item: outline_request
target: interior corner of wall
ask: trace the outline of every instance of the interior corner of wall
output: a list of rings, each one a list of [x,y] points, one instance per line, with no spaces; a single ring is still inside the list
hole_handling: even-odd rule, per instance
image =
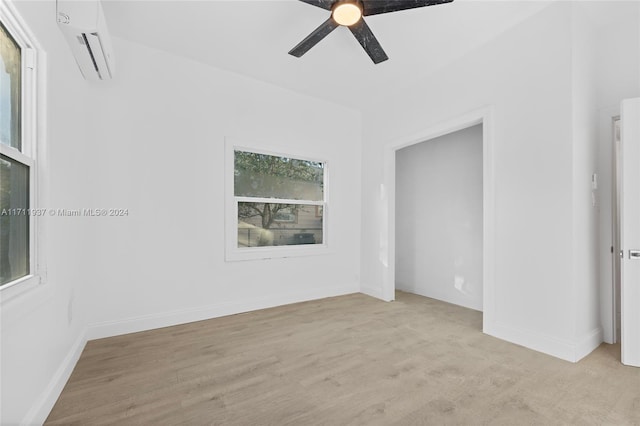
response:
[[[45,388],[26,414],[20,424],[26,425],[37,424],[43,424],[46,420],[50,412],[53,408],[58,398],[62,392],[76,365],[79,360],[82,353],[87,342],[87,332],[88,328],[84,326],[81,330],[77,338],[60,365]]]
[[[578,362],[599,347],[604,340],[603,331],[601,327],[596,327],[590,331],[580,338],[578,340],[575,346],[574,362]]]
[[[383,296],[382,291],[380,288],[376,288],[367,286],[363,286],[361,283],[360,288],[360,292],[366,295],[379,299],[383,299]]]

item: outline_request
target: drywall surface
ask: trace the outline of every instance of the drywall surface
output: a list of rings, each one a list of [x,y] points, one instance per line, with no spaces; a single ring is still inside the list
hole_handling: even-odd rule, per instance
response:
[[[84,344],[87,298],[86,285],[93,275],[92,254],[92,221],[88,218],[47,216],[40,217],[37,233],[43,283],[34,289],[2,302],[0,310],[0,375],[1,379],[0,424],[38,424],[44,420],[67,379]],[[46,67],[45,95],[39,130],[41,141],[37,155],[39,208],[56,209],[78,209],[92,207],[91,199],[94,190],[91,160],[94,140],[87,126],[88,86],[82,78],[68,47],[55,23],[55,2],[7,2],[6,6],[14,6],[34,34],[46,55],[39,58],[39,65]]]
[[[612,17],[601,23],[596,20],[594,47],[597,53],[597,61],[595,70],[597,79],[596,92],[597,105],[599,109],[614,108],[620,109],[620,100],[640,96],[640,2],[615,1],[598,2]],[[582,7],[588,7],[591,2],[581,4]]]
[[[572,4],[572,84],[573,166],[573,247],[571,254],[573,265],[573,276],[575,315],[575,334],[580,358],[590,352],[602,342],[602,331],[599,312],[598,211],[599,193],[596,162],[597,154],[596,74],[597,52],[593,47],[595,43],[595,36],[588,12],[577,4]]]
[[[91,149],[91,158],[98,181],[94,190],[95,207],[127,209],[127,215],[94,221],[96,266],[89,284],[92,297],[89,336],[95,338],[311,299],[359,291],[359,246],[361,121],[359,113],[161,51],[115,38],[114,48],[118,58],[118,73],[108,91],[92,90],[95,102],[90,125],[95,136]],[[233,170],[225,170],[225,137],[253,148],[326,161],[328,170],[327,254],[264,260],[225,262],[225,181],[233,178]]]
[[[574,306],[572,283],[573,275],[570,253],[572,246],[572,163],[571,9],[569,5],[561,3],[549,7],[415,87],[398,91],[397,96],[382,100],[385,106],[375,105],[365,113],[363,145],[363,205],[362,260],[362,290],[370,294],[381,294],[386,265],[380,254],[384,242],[378,229],[384,227],[383,148],[398,139],[411,137],[439,123],[486,106],[493,106],[495,201],[495,253],[494,312],[485,312],[485,331],[502,338],[567,359],[574,359],[574,316],[570,307]]]
[[[483,158],[482,125],[471,127],[401,149],[396,152],[396,285],[398,289],[445,301],[477,310],[482,310],[483,294],[482,280],[483,276]]]

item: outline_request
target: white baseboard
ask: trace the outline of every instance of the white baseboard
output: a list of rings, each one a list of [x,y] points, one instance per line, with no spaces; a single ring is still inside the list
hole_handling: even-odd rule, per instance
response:
[[[494,322],[495,323],[484,324],[483,331],[484,333],[521,346],[556,357],[571,362],[577,362],[586,356],[598,347],[603,341],[603,330],[599,327],[594,329],[590,332],[582,339],[576,342],[565,340],[535,332],[515,328]]]
[[[68,380],[79,359],[82,352],[86,344],[86,329],[84,329],[70,349],[67,355],[52,378],[49,384],[40,395],[22,420],[21,425],[42,425],[46,420]]]
[[[92,340],[177,325],[262,309],[295,303],[355,293],[360,292],[356,283],[352,285],[308,290],[304,292],[284,294],[256,299],[234,302],[230,302],[166,312],[127,318],[120,320],[90,324],[87,331],[86,340]]]
[[[362,293],[372,297],[386,301],[382,294],[382,290],[379,288],[362,287],[358,290]]]
[[[589,354],[599,346],[604,341],[603,336],[603,332],[602,328],[598,327],[589,332],[576,346],[575,355],[575,360],[576,362],[580,360]]]
[[[495,322],[491,323],[483,324],[483,332],[494,337],[540,352],[571,362],[576,362],[576,347],[575,343],[570,341],[528,330],[523,330]]]

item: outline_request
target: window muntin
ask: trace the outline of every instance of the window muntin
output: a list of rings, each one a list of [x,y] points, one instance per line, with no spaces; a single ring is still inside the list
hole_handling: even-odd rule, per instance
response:
[[[22,111],[22,67],[21,48],[2,23],[0,21],[0,143],[22,151],[22,137],[21,133]]]
[[[326,203],[325,185],[326,175],[326,163],[319,161],[269,154],[240,149],[233,149],[233,193],[235,230],[232,250],[242,252],[261,251],[268,250],[270,255],[263,257],[276,257],[284,255],[295,255],[297,250],[292,253],[286,248],[301,250],[300,246],[313,247],[326,245],[324,212]],[[263,256],[258,255],[250,258],[259,258]]]

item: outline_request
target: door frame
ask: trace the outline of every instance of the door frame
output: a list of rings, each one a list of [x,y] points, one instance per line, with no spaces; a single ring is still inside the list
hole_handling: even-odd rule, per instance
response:
[[[611,224],[612,228],[611,243],[612,248],[611,259],[612,264],[611,271],[611,327],[612,343],[620,343],[621,317],[617,315],[621,308],[621,300],[620,296],[621,286],[621,258],[620,253],[622,249],[620,243],[620,212],[621,166],[622,156],[620,134],[621,115],[619,114],[612,117],[610,121],[611,125],[612,155],[612,181]]]
[[[396,214],[395,209],[396,175],[396,152],[403,148],[423,142],[479,124],[483,125],[482,139],[483,147],[483,332],[487,333],[492,327],[494,318],[495,302],[494,276],[495,272],[495,214],[494,147],[494,129],[493,106],[487,106],[449,119],[445,121],[427,127],[412,135],[395,140],[386,145],[384,151],[384,170],[383,185],[381,193],[383,208],[383,213],[380,240],[381,258],[385,265],[382,283],[382,299],[389,301],[395,300],[395,226]]]

